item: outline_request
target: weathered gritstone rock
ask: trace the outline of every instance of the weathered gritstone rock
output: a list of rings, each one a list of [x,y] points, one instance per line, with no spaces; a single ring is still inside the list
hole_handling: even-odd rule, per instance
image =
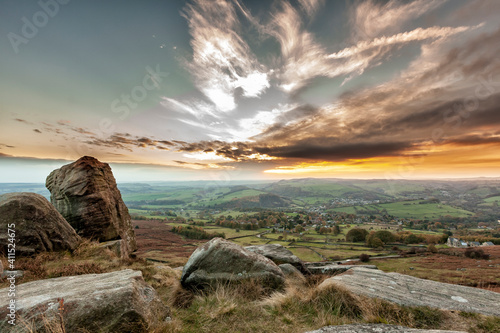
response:
[[[165,320],[169,313],[169,309],[163,305],[155,290],[144,282],[141,271],[126,270],[101,274],[92,274],[50,279],[30,282],[16,286],[16,327],[7,323],[7,306],[10,300],[8,296],[8,288],[0,289],[0,332],[28,332],[37,331],[44,327],[44,321],[60,321],[59,313],[63,316],[66,332],[78,332],[84,329],[88,332],[146,332],[148,325],[153,325],[160,321]],[[32,325],[32,331],[28,330],[22,322]]]
[[[245,247],[245,249],[262,255],[272,260],[274,263],[278,265],[286,263],[290,264],[297,268],[302,274],[306,275],[311,274],[307,268],[301,260],[290,251],[281,245],[279,244],[266,244],[262,245],[249,246]]]
[[[337,265],[334,264],[330,265],[315,267],[309,267],[309,271],[313,274],[321,274],[334,275],[342,273],[347,271],[353,268],[358,268],[360,267],[370,269],[378,269],[377,266],[373,265]]]
[[[193,253],[184,267],[181,279],[181,284],[187,288],[203,288],[207,286],[213,286],[219,282],[237,282],[252,279],[260,280],[265,285],[271,288],[281,288],[284,284],[284,275],[280,268],[273,262],[269,259],[259,254],[249,251],[234,243],[221,238],[215,238],[195,249]]]
[[[137,249],[135,237],[131,222],[131,218],[127,208],[116,185],[116,181],[108,164],[103,163],[92,157],[85,156],[76,161],[55,170],[47,177],[46,186],[51,193],[51,202],[64,217],[75,229],[79,235],[104,241],[123,239],[126,246],[129,253]]]
[[[303,274],[295,267],[290,264],[286,263],[287,264],[282,264],[278,265],[278,266],[286,277],[296,278],[305,281],[305,278]]]
[[[108,249],[114,253],[117,256],[121,258],[127,258],[131,255],[130,254],[126,245],[124,245],[124,241],[121,239],[117,240],[116,240],[100,243],[99,246],[101,248]]]
[[[418,329],[411,328],[400,326],[391,325],[383,324],[349,324],[351,325],[328,326],[317,330],[306,332],[307,333],[420,333],[466,333],[461,331],[438,330]]]
[[[480,313],[486,315],[500,316],[500,293],[474,288],[422,279],[397,273],[384,273],[383,271],[356,267],[351,269],[345,273],[329,278],[319,285],[319,289],[330,284],[342,285],[355,294],[378,298],[406,306],[427,306],[447,310],[457,310],[468,312]]]
[[[77,247],[81,239],[72,227],[50,203],[46,198],[36,193],[19,192],[0,195],[0,252],[7,253],[7,249],[9,242],[8,228],[15,231],[15,244],[16,256],[30,255],[41,252],[48,251],[73,250]]]

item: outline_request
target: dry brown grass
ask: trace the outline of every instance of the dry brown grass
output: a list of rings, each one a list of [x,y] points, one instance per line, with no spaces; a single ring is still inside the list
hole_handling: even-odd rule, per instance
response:
[[[86,241],[73,254],[67,253],[40,254],[32,258],[19,259],[15,266],[26,271],[22,282],[50,277],[105,272],[127,268],[141,270],[146,282],[156,289],[164,303],[171,307],[171,321],[160,318],[145,330],[155,333],[178,332],[303,332],[329,325],[336,325],[354,323],[383,323],[428,329],[439,329],[458,330],[481,333],[492,332],[500,332],[500,319],[480,315],[436,310],[423,307],[404,307],[375,299],[370,299],[354,295],[345,289],[333,284],[321,288],[317,287],[329,276],[319,275],[312,275],[302,279],[288,279],[284,291],[272,292],[258,281],[235,284],[222,283],[202,291],[185,290],[180,284],[181,271],[162,264],[153,263],[140,259],[122,260],[110,251],[99,247],[96,242]],[[51,333],[65,333],[64,315],[44,320],[43,331]]]

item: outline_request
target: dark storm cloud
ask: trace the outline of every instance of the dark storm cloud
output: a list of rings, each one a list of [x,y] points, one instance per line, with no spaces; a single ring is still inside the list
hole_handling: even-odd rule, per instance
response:
[[[237,161],[242,161],[250,159],[251,155],[258,154],[266,155],[277,158],[318,160],[335,161],[341,161],[349,159],[368,158],[378,156],[396,156],[404,154],[408,149],[417,147],[413,143],[409,142],[370,142],[348,143],[338,142],[336,138],[322,138],[295,142],[280,146],[261,146],[257,144],[253,145],[248,143],[235,142],[231,143],[225,143],[218,141],[206,141],[190,144],[186,146],[179,147],[179,151],[191,152],[214,151],[217,155]]]
[[[282,147],[260,148],[255,149],[257,152],[275,157],[316,160],[335,161],[341,161],[349,159],[359,159],[380,156],[396,156],[401,155],[408,149],[413,147],[412,143],[404,142],[363,142],[361,143],[348,143],[328,145],[317,145],[305,143],[299,143]]]
[[[481,135],[466,135],[461,137],[449,138],[442,143],[447,144],[453,144],[463,146],[470,146],[490,144],[500,144],[500,136],[494,136],[486,134]]]

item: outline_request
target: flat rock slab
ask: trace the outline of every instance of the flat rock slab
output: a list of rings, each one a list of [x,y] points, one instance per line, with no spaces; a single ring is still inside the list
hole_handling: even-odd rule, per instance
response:
[[[318,287],[321,288],[330,284],[342,285],[355,294],[378,298],[405,306],[425,306],[447,310],[455,310],[478,313],[486,315],[500,316],[500,293],[476,288],[438,282],[414,277],[397,273],[384,273],[383,271],[356,267],[351,269],[345,273],[327,279]]]
[[[323,274],[334,275],[338,274],[343,273],[353,268],[358,268],[360,267],[368,269],[378,269],[377,266],[373,265],[339,265],[334,264],[330,265],[315,267],[308,267],[309,271],[313,274]]]
[[[168,309],[161,301],[155,290],[144,282],[141,271],[125,270],[101,274],[91,274],[42,280],[25,283],[16,286],[16,326],[12,326],[6,321],[10,320],[8,305],[10,301],[8,288],[0,289],[0,332],[37,332],[44,329],[44,321],[60,320],[59,313],[63,316],[66,332],[79,332],[85,328],[85,332],[146,332],[149,325],[153,325],[166,318],[170,313]],[[28,330],[26,323],[30,326]]]
[[[400,326],[391,325],[383,324],[351,324],[349,325],[329,326],[321,328],[317,330],[306,332],[307,333],[416,333],[420,332],[435,333],[466,333],[462,331],[439,330],[417,329]]]

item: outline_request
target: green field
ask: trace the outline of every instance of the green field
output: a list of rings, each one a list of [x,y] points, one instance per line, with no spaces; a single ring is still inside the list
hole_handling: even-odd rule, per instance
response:
[[[500,205],[500,196],[493,196],[495,197],[490,197],[483,200],[484,202],[485,203],[479,205],[483,206],[489,206]]]
[[[208,197],[204,198],[197,203],[201,206],[215,206],[227,203],[233,200],[248,197],[256,197],[261,194],[265,194],[267,192],[264,192],[252,189],[245,189],[240,191],[230,192],[226,194],[222,194],[216,197]]]
[[[350,214],[355,214],[361,210],[376,211],[380,212],[385,209],[389,215],[392,215],[403,218],[433,219],[447,215],[458,217],[465,217],[473,215],[473,213],[465,210],[438,203],[428,203],[420,204],[420,200],[416,200],[412,201],[402,201],[398,202],[374,205],[355,206],[347,207],[334,208],[333,211],[340,212],[344,212]]]

